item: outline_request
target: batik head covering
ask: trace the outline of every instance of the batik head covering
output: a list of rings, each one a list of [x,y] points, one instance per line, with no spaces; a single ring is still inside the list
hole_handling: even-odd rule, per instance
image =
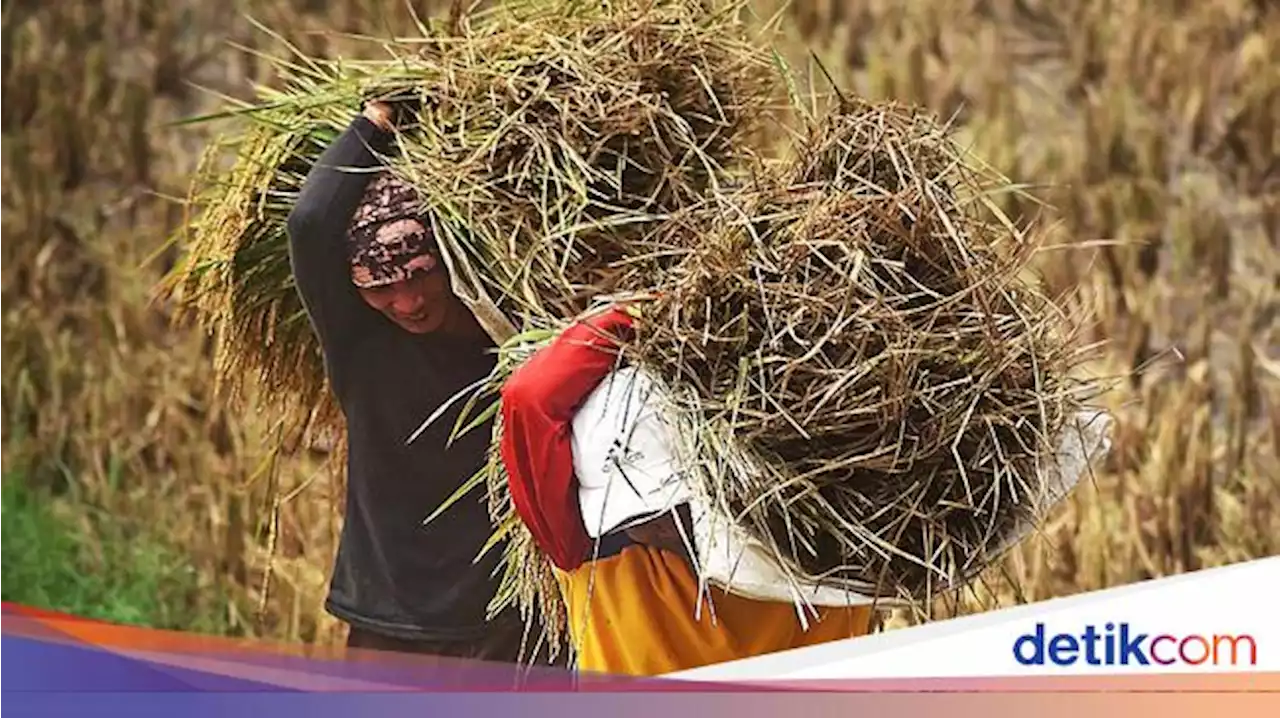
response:
[[[348,250],[352,281],[357,287],[370,288],[388,285],[435,268],[439,261],[429,224],[421,215],[419,198],[415,187],[384,171],[370,182],[348,230]]]

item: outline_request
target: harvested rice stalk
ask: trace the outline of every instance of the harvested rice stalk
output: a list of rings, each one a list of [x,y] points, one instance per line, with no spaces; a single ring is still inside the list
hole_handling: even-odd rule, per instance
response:
[[[384,43],[391,59],[358,63],[301,58],[274,61],[285,82],[282,90],[264,91],[261,103],[236,110],[252,127],[229,145],[237,160],[229,172],[210,160],[193,182],[192,204],[202,211],[179,238],[188,255],[167,286],[176,301],[218,338],[219,375],[228,397],[240,397],[249,383],[261,384],[272,407],[331,418],[320,355],[289,276],[285,222],[305,171],[366,97],[391,97],[413,115],[398,135],[393,169],[418,187],[461,297],[502,315],[487,324],[500,339],[534,318],[573,316],[595,294],[608,288],[610,264],[628,255],[628,237],[695,200],[740,158],[776,95],[772,57],[762,46],[751,43],[737,17],[741,5],[668,0],[585,3],[561,1],[505,4],[458,24],[457,35],[422,26],[420,36]]]
[[[211,166],[226,146],[220,142],[207,151],[193,195],[188,206],[202,206],[203,212],[186,224],[188,261],[171,280],[170,290],[181,292],[180,317],[194,319],[215,338],[215,372],[219,393],[236,404],[246,401],[245,391],[253,385],[268,388],[271,403],[285,416],[317,420],[321,425],[332,424],[340,415],[326,388],[323,358],[293,284],[284,222],[310,167],[303,158],[317,155],[337,133],[320,126],[305,132],[282,134],[265,124],[251,128],[233,147],[239,156],[230,172],[220,173]]]

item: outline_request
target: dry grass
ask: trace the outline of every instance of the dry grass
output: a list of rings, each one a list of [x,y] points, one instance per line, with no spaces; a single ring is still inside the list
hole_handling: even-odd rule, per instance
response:
[[[1014,218],[1044,211],[1058,240],[1081,248],[1045,253],[1044,269],[1056,290],[1081,287],[1081,306],[1098,317],[1091,336],[1109,342],[1098,371],[1123,377],[1109,403],[1118,420],[1115,445],[1105,470],[1004,567],[1020,591],[1001,579],[960,607],[1068,594],[1277,553],[1280,530],[1280,339],[1277,294],[1280,285],[1279,80],[1267,70],[1280,30],[1274,2],[1149,3],[1136,0],[860,2],[797,0],[786,25],[816,48],[833,76],[870,97],[915,101],[956,120],[976,151],[1016,181],[1029,182],[1052,209],[1009,195],[1002,206]],[[147,295],[169,257],[143,264],[181,219],[181,208],[164,197],[180,194],[207,137],[162,126],[211,106],[187,81],[246,97],[253,81],[268,81],[264,64],[226,49],[226,38],[273,50],[235,11],[245,9],[316,56],[344,50],[342,39],[308,33],[323,28],[376,33],[409,22],[401,3],[332,2],[319,12],[302,0],[217,3],[107,1],[6,4],[3,22],[4,72],[3,163],[4,467],[82,502],[162,529],[190,558],[208,592],[236,597],[231,630],[293,640],[328,642],[340,635],[320,609],[334,538],[334,484],[318,472],[326,455],[299,445],[277,465],[259,465],[265,440],[275,437],[269,417],[230,415],[211,401],[211,360],[200,337],[167,329],[167,308]],[[269,592],[262,591],[269,562],[275,569]],[[422,16],[444,3],[416,2]],[[803,45],[788,45],[802,65]]]

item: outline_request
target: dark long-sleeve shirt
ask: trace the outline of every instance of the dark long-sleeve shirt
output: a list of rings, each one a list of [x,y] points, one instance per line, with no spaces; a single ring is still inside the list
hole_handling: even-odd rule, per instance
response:
[[[384,634],[419,640],[468,640],[484,633],[486,605],[494,593],[497,550],[477,564],[475,558],[493,530],[479,491],[467,497],[427,525],[422,521],[482,466],[490,432],[487,426],[472,431],[450,446],[445,445],[459,409],[444,416],[410,445],[406,440],[439,405],[492,370],[494,360],[484,344],[435,334],[415,335],[401,329],[365,303],[352,283],[345,245],[347,228],[389,139],[364,117],[358,117],[323,154],[308,176],[288,223],[294,279],[323,349],[329,380],[345,416],[349,440],[346,515],[326,609],[342,620]]]

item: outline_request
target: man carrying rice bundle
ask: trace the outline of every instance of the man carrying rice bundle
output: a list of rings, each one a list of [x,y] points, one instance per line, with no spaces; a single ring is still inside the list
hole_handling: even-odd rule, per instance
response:
[[[494,366],[487,335],[449,289],[449,279],[418,208],[416,191],[377,169],[391,138],[393,111],[386,103],[371,103],[325,151],[308,176],[289,220],[290,253],[297,287],[323,349],[327,371],[347,423],[349,454],[345,519],[326,609],[350,625],[349,647],[515,662],[520,654],[524,627],[509,613],[487,622],[484,609],[493,595],[493,561],[472,562],[491,532],[488,518],[479,504],[461,507],[428,526],[421,525],[422,508],[436,503],[482,463],[487,444],[480,433],[446,447],[443,434],[430,432],[408,446],[404,440],[421,418],[422,407],[436,404],[483,376]]]
[[[755,578],[777,593],[770,600],[741,596],[718,587],[702,587],[688,544],[694,537],[687,492],[670,445],[669,428],[650,405],[648,387],[635,382],[644,375],[614,370],[618,362],[615,335],[630,336],[633,316],[620,305],[575,324],[527,361],[506,382],[501,393],[504,424],[501,447],[515,505],[538,544],[558,568],[580,671],[634,675],[657,675],[867,634],[873,613],[866,598],[846,594],[800,618],[783,585],[771,576],[767,559],[758,553],[737,565],[738,585]],[[732,545],[733,534],[722,535]]]
[[[187,256],[167,283],[184,319],[196,319],[214,337],[219,393],[236,403],[263,402],[279,413],[281,438],[274,451],[345,424],[349,494],[328,609],[354,627],[350,643],[480,657],[511,657],[517,635],[506,610],[491,627],[483,621],[493,593],[491,557],[471,563],[490,537],[482,502],[455,507],[422,527],[424,517],[485,461],[485,430],[451,441],[442,428],[414,432],[428,416],[447,419],[446,400],[488,374],[495,363],[486,348],[544,320],[558,321],[582,311],[637,236],[671,212],[698,201],[706,187],[741,162],[783,87],[776,81],[774,60],[739,18],[743,1],[645,0],[589,4],[557,2],[506,3],[444,25],[422,24],[422,37],[387,42],[391,60],[359,62],[295,56],[276,63],[283,89],[264,88],[258,103],[227,113],[250,120],[249,130],[212,146],[191,187],[191,204],[202,209],[182,234]],[[393,98],[408,111],[392,125],[378,105],[348,125],[355,98]],[[229,171],[219,161],[228,149],[237,155]],[[431,210],[419,217],[413,198]],[[373,172],[385,158],[389,172]]]
[[[651,374],[622,360],[618,344],[634,339],[635,306],[616,305],[577,321],[525,361],[503,385],[501,451],[515,511],[556,570],[578,669],[591,673],[654,676],[864,635],[871,631],[875,609],[902,605],[820,581],[797,579],[735,521],[698,495],[680,462],[674,423],[664,416],[665,400]],[[1078,465],[1045,503],[1059,502],[1086,470]],[[1066,452],[1080,451],[1067,438]]]
[[[537,591],[546,616],[545,581],[527,558],[541,554],[553,567],[567,629],[583,670],[654,675],[866,634],[875,608],[917,603],[965,586],[1032,530],[1106,451],[1106,416],[1082,407],[1092,383],[1076,375],[1081,358],[1062,313],[1026,277],[1032,246],[1012,224],[987,220],[984,190],[931,121],[891,106],[842,103],[840,110],[815,122],[792,163],[752,186],[717,196],[688,220],[661,227],[648,243],[681,259],[626,293],[650,296],[581,318],[522,360],[501,386],[500,448],[509,503],[532,543],[507,557],[514,584]]]

